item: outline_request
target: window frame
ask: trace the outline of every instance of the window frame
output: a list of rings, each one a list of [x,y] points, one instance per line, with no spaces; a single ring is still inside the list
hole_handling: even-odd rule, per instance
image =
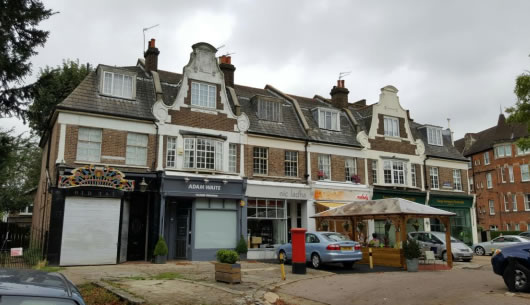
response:
[[[126,155],[126,165],[142,166],[146,166],[148,157],[149,138],[147,134],[138,133],[134,132],[127,132]],[[138,157],[140,151],[145,151],[145,159],[140,160]],[[145,146],[141,143],[137,142],[139,138],[145,138]],[[132,136],[135,136],[134,144],[129,142],[132,141]],[[134,149],[134,152],[130,151]]]
[[[191,81],[190,88],[190,106],[195,107],[203,108],[213,110],[217,109],[217,85],[209,83],[197,81]],[[207,94],[206,99],[205,97],[206,104],[204,104],[201,98],[201,94],[204,90],[201,90],[201,86],[206,86],[206,90]],[[210,100],[211,95],[212,91],[213,88],[213,101]],[[198,90],[194,90],[194,86],[198,86]]]
[[[509,212],[510,211],[508,198],[506,194],[503,194],[504,208],[505,212]]]
[[[319,180],[331,180],[331,173],[332,175],[331,168],[331,155],[327,154],[318,154],[317,160],[318,162],[318,173],[323,172],[323,176],[318,175]]]
[[[508,167],[509,179],[510,183],[514,183],[515,181],[514,176],[513,165],[509,165]]]
[[[256,175],[268,175],[268,148],[266,147],[261,147],[255,146],[257,147],[253,147],[253,174]]]
[[[316,117],[315,118],[320,129],[330,130],[335,131],[340,131],[340,111],[328,108],[317,108],[314,113],[316,113]],[[328,126],[328,115],[326,114],[329,114],[329,129]],[[334,115],[335,117],[335,123],[334,120]]]
[[[506,169],[502,166],[501,165],[500,170],[501,182],[504,183],[506,183],[505,174],[505,170],[503,169]]]
[[[524,210],[526,211],[530,211],[530,193],[525,193],[524,195],[523,193],[524,205]]]
[[[453,180],[454,190],[459,191],[463,191],[462,176],[462,174],[460,170],[458,169],[453,169]]]
[[[372,183],[374,184],[378,184],[378,160],[372,160]]]
[[[492,189],[493,185],[492,180],[492,176],[490,172],[488,173],[486,173],[487,189]]]
[[[296,151],[286,150],[284,154],[284,172],[285,176],[290,177],[298,177],[298,151]],[[293,169],[294,167],[294,171],[293,173]]]
[[[228,171],[233,173],[237,172],[237,151],[238,151],[236,143],[229,143],[228,163]]]
[[[530,154],[530,148],[528,148],[524,150],[522,150],[518,145],[514,146],[516,147],[516,154],[517,156],[526,155]]]
[[[184,137],[184,148],[183,169],[193,169],[201,171],[223,171],[223,153],[225,141],[206,137]],[[199,141],[204,141],[204,150],[199,150]],[[199,162],[200,157],[205,160],[203,162]],[[208,164],[213,164],[213,168],[208,167]],[[213,151],[206,149],[212,147],[213,147]],[[204,164],[204,167],[199,167],[199,164]],[[213,163],[209,162],[213,159]],[[200,156],[199,153],[204,155]]]
[[[529,164],[522,164],[520,165],[521,177],[521,181],[523,182],[530,181],[530,171]],[[526,168],[526,170],[524,171],[523,172],[523,168]],[[525,174],[526,172],[526,180],[525,178]]]
[[[518,211],[517,202],[517,197],[515,193],[511,195],[512,199],[512,211],[516,212]]]
[[[484,154],[484,165],[489,165],[490,163],[489,153],[487,150]]]
[[[427,134],[428,144],[430,145],[443,146],[443,139],[442,130],[441,128],[433,127],[427,127]]]
[[[275,122],[282,122],[282,103],[278,101],[274,101],[262,98],[258,98],[257,105],[257,115],[260,120],[263,120]]]
[[[177,166],[177,142],[178,138],[174,137],[168,136],[166,142],[166,167],[169,168],[176,168]],[[174,158],[171,161],[170,158]],[[172,165],[169,164],[172,163]],[[173,142],[175,143],[170,143]]]
[[[357,158],[350,157],[346,157],[344,162],[345,174],[345,181],[352,182],[353,182],[352,176],[354,175],[358,175],[357,160]],[[350,163],[351,161],[351,164],[347,164]]]
[[[433,189],[437,190],[440,188],[439,179],[439,171],[438,167],[430,167],[429,170],[429,174],[431,185],[431,189]]]
[[[385,136],[396,137],[400,137],[399,124],[399,118],[390,116],[384,116],[384,134]],[[388,128],[391,127],[391,129]]]
[[[83,127],[80,126],[78,130],[78,136],[76,150],[76,161],[93,162],[101,162],[101,153],[102,147],[103,133],[101,128]],[[87,147],[92,143],[97,143],[99,145],[97,158],[89,158],[93,154],[88,152],[90,150],[95,152],[94,148]],[[80,142],[88,146],[83,149],[87,150],[87,158],[80,157]],[[97,131],[99,134],[99,141],[92,141],[90,131]],[[87,140],[81,139],[81,131],[83,130],[89,132]]]
[[[495,159],[501,158],[512,157],[513,155],[513,153],[511,143],[508,144],[504,143],[506,144],[501,144],[494,146],[494,155]],[[501,152],[502,150],[502,155],[500,154]],[[508,153],[509,151],[509,155]]]
[[[385,184],[398,185],[407,185],[407,178],[406,180],[407,172],[407,168],[408,162],[400,160],[383,160],[383,175]],[[390,182],[388,182],[387,178],[390,178]],[[401,182],[402,179],[402,184]]]
[[[417,180],[416,173],[416,166],[415,164],[411,164],[411,186],[413,187],[417,187],[417,183],[416,178]]]
[[[106,96],[114,97],[124,99],[134,100],[136,96],[136,75],[134,74],[128,73],[124,71],[113,71],[105,69],[102,72],[100,87],[100,94]],[[121,94],[117,94],[114,87],[115,83],[115,79],[117,75],[122,76],[122,80]],[[123,94],[126,88],[126,84],[125,79],[130,78],[130,96]],[[110,83],[110,87],[107,87],[107,83],[106,81],[108,76],[111,76]],[[110,91],[106,90],[109,89]]]
[[[491,199],[488,200],[489,210],[489,215],[495,215],[495,201]]]

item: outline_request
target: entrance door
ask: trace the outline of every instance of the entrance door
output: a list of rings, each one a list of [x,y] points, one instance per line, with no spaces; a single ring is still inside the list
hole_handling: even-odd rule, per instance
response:
[[[129,219],[128,236],[127,259],[128,261],[141,260],[145,260],[145,249],[146,233],[147,211],[147,200],[133,200],[130,205]]]
[[[172,201],[168,202],[168,206],[166,208],[166,219],[167,223],[166,228],[166,234],[168,242],[168,251],[169,249],[168,258],[171,259],[186,259],[188,255],[189,239],[189,235],[191,224],[191,201],[182,201]]]
[[[189,218],[189,209],[177,209],[176,225],[175,244],[176,245],[175,258],[180,259],[186,259],[187,255],[188,236]]]

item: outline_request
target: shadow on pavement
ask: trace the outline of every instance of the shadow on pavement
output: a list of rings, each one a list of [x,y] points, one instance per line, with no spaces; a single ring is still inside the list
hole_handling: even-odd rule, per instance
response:
[[[328,264],[323,266],[321,270],[338,274],[368,273],[389,272],[401,272],[406,270],[396,267],[375,266],[371,270],[368,264],[356,264],[350,269],[346,269],[340,264]]]

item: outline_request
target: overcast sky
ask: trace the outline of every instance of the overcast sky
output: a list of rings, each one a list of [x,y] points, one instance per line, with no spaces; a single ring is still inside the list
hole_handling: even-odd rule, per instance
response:
[[[142,28],[160,24],[146,33],[146,41],[155,37],[160,51],[159,68],[180,73],[188,61],[192,43],[204,41],[221,48],[217,54],[233,53],[231,62],[236,66],[235,83],[262,88],[268,83],[287,93],[311,97],[317,94],[328,96],[341,71],[352,71],[345,79],[351,102],[366,98],[368,103],[377,103],[381,87],[391,84],[398,88],[401,104],[417,122],[447,127],[449,117],[456,139],[468,132],[476,132],[495,125],[501,109],[515,104],[513,90],[515,77],[530,68],[530,1],[402,1],[255,1],[245,0],[223,1],[44,1],[45,6],[59,12],[40,25],[51,32],[46,44],[32,60],[35,77],[40,67],[59,65],[64,58],[77,59],[82,63],[117,65],[135,65],[143,50]],[[14,119],[1,119],[1,127],[17,126],[17,132],[25,129]]]

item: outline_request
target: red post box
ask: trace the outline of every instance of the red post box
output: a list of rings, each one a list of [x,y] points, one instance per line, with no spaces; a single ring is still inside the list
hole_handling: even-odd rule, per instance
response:
[[[305,233],[307,230],[303,228],[291,228],[292,248],[292,274],[306,274],[306,261],[305,238]]]

